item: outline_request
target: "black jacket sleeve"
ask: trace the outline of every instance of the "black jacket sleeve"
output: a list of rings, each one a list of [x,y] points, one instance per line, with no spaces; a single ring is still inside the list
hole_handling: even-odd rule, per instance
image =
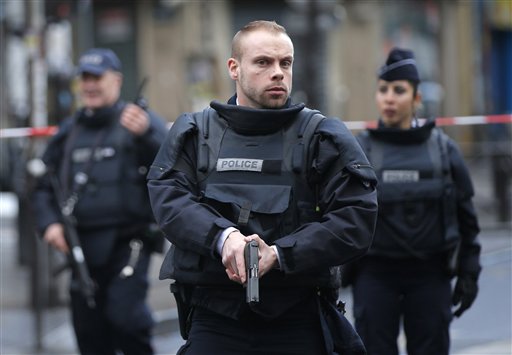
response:
[[[62,222],[58,203],[55,197],[48,174],[45,174],[37,178],[33,196],[36,228],[39,233],[43,234],[45,230],[50,224]],[[64,145],[67,137],[71,130],[74,118],[70,117],[62,122],[59,127],[58,131],[54,136],[49,139],[46,149],[41,158],[45,165],[47,172],[50,171],[54,172],[59,171],[60,162],[64,153]]]
[[[344,264],[366,253],[372,242],[377,215],[377,203],[376,180],[372,178],[372,173],[368,171],[364,172],[355,171],[355,166],[365,166],[369,169],[369,164],[353,137],[346,142],[343,150],[328,136],[320,134],[316,137],[314,158],[311,162],[311,168],[310,183],[318,188],[318,199],[321,216],[320,221],[303,225],[293,233],[277,240],[275,244],[279,247],[281,254],[281,268],[287,273],[301,272],[310,269],[315,269]],[[350,162],[345,159],[347,154],[354,154],[354,158]]]
[[[149,167],[153,161],[157,153],[167,134],[168,130],[163,119],[154,112],[150,110],[147,111],[149,117],[150,123],[147,131],[141,136],[136,138],[140,163],[145,166]]]
[[[155,218],[168,240],[179,248],[186,250],[191,250],[202,255],[216,256],[215,245],[221,231],[236,224],[224,218],[208,205],[199,202],[200,197],[195,175],[197,162],[196,145],[196,132],[195,125],[189,115],[182,115],[175,122],[160,149],[150,169],[148,176],[148,187],[151,204]]]
[[[480,231],[476,214],[472,199],[474,195],[474,191],[473,186],[469,172],[464,162],[462,155],[457,146],[451,139],[448,145],[448,151],[451,167],[453,181],[456,187],[457,201],[457,216],[460,235],[461,240],[458,263],[459,267],[458,272],[459,276],[464,275],[469,275],[477,278],[481,270],[480,259],[481,246],[478,237]]]

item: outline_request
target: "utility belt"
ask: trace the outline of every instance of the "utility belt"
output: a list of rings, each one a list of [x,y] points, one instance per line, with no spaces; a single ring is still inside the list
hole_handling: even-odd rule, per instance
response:
[[[149,223],[151,224],[137,225],[119,228],[118,239],[124,241],[133,239],[134,237],[141,240],[147,248],[153,252],[162,253],[164,249],[164,236],[156,223]]]
[[[430,267],[429,273],[434,268],[444,270],[450,278],[455,276],[458,268],[458,263],[460,244],[459,242],[456,246],[449,250],[419,258],[411,256],[403,257],[398,257],[375,252],[371,254],[367,254],[365,257],[346,264],[343,266],[341,278],[341,287],[347,287],[353,284],[359,273],[362,267],[366,268],[371,267],[373,272],[382,272],[384,267],[390,266],[390,260],[394,261],[391,263],[396,270],[407,270],[414,266],[419,265],[426,268]]]
[[[191,302],[194,288],[193,286],[181,284],[177,282],[170,283],[170,291],[175,298],[178,314],[179,325],[180,329],[180,333],[183,339],[187,341],[191,324],[192,309],[193,309]]]
[[[187,338],[193,311],[195,307],[208,309],[208,310],[222,315],[225,317],[241,321],[253,317],[270,320],[281,317],[292,308],[302,303],[306,300],[317,294],[317,289],[313,287],[277,288],[268,288],[260,289],[261,301],[267,303],[257,304],[246,304],[245,290],[241,286],[233,283],[233,287],[221,287],[197,286],[190,284],[184,284],[180,282],[175,282],[170,285],[171,292],[175,298],[178,312],[181,336],[186,340]]]
[[[123,278],[127,278],[133,275],[139,261],[143,248],[150,252],[163,252],[163,238],[161,232],[157,229],[156,225],[150,225],[148,226],[134,226],[122,228],[119,233],[119,238],[117,243],[128,243],[130,250],[130,254],[127,262],[119,274],[119,277]]]

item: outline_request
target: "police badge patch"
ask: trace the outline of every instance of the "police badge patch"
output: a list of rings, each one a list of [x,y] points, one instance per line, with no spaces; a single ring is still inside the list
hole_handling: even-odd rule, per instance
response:
[[[261,172],[263,165],[263,159],[231,158],[223,158],[217,160],[216,170],[220,172],[221,171],[248,171]]]
[[[386,183],[409,182],[415,182],[419,181],[419,171],[415,170],[384,170],[382,173],[382,181]]]

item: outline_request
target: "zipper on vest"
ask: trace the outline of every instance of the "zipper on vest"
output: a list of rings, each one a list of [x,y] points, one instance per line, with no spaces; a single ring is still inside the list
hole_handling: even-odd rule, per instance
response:
[[[319,213],[320,211],[319,202],[318,204],[319,198],[319,193],[318,188],[319,190],[318,184],[315,184],[315,212]]]
[[[352,167],[356,169],[367,168],[372,168],[372,166],[368,164],[362,164],[356,163],[358,164],[353,164]]]
[[[164,172],[165,170],[165,168],[155,165],[151,165],[151,168],[157,168],[160,172]]]

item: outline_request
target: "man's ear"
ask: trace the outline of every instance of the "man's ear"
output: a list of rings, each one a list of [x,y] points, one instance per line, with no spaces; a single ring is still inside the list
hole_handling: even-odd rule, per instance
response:
[[[121,85],[122,87],[123,81],[123,74],[119,72],[116,72],[112,71],[113,76],[114,74],[115,81],[117,81],[120,87]]]
[[[239,64],[237,60],[233,58],[229,58],[227,62],[229,74],[232,80],[238,80],[238,74]]]

